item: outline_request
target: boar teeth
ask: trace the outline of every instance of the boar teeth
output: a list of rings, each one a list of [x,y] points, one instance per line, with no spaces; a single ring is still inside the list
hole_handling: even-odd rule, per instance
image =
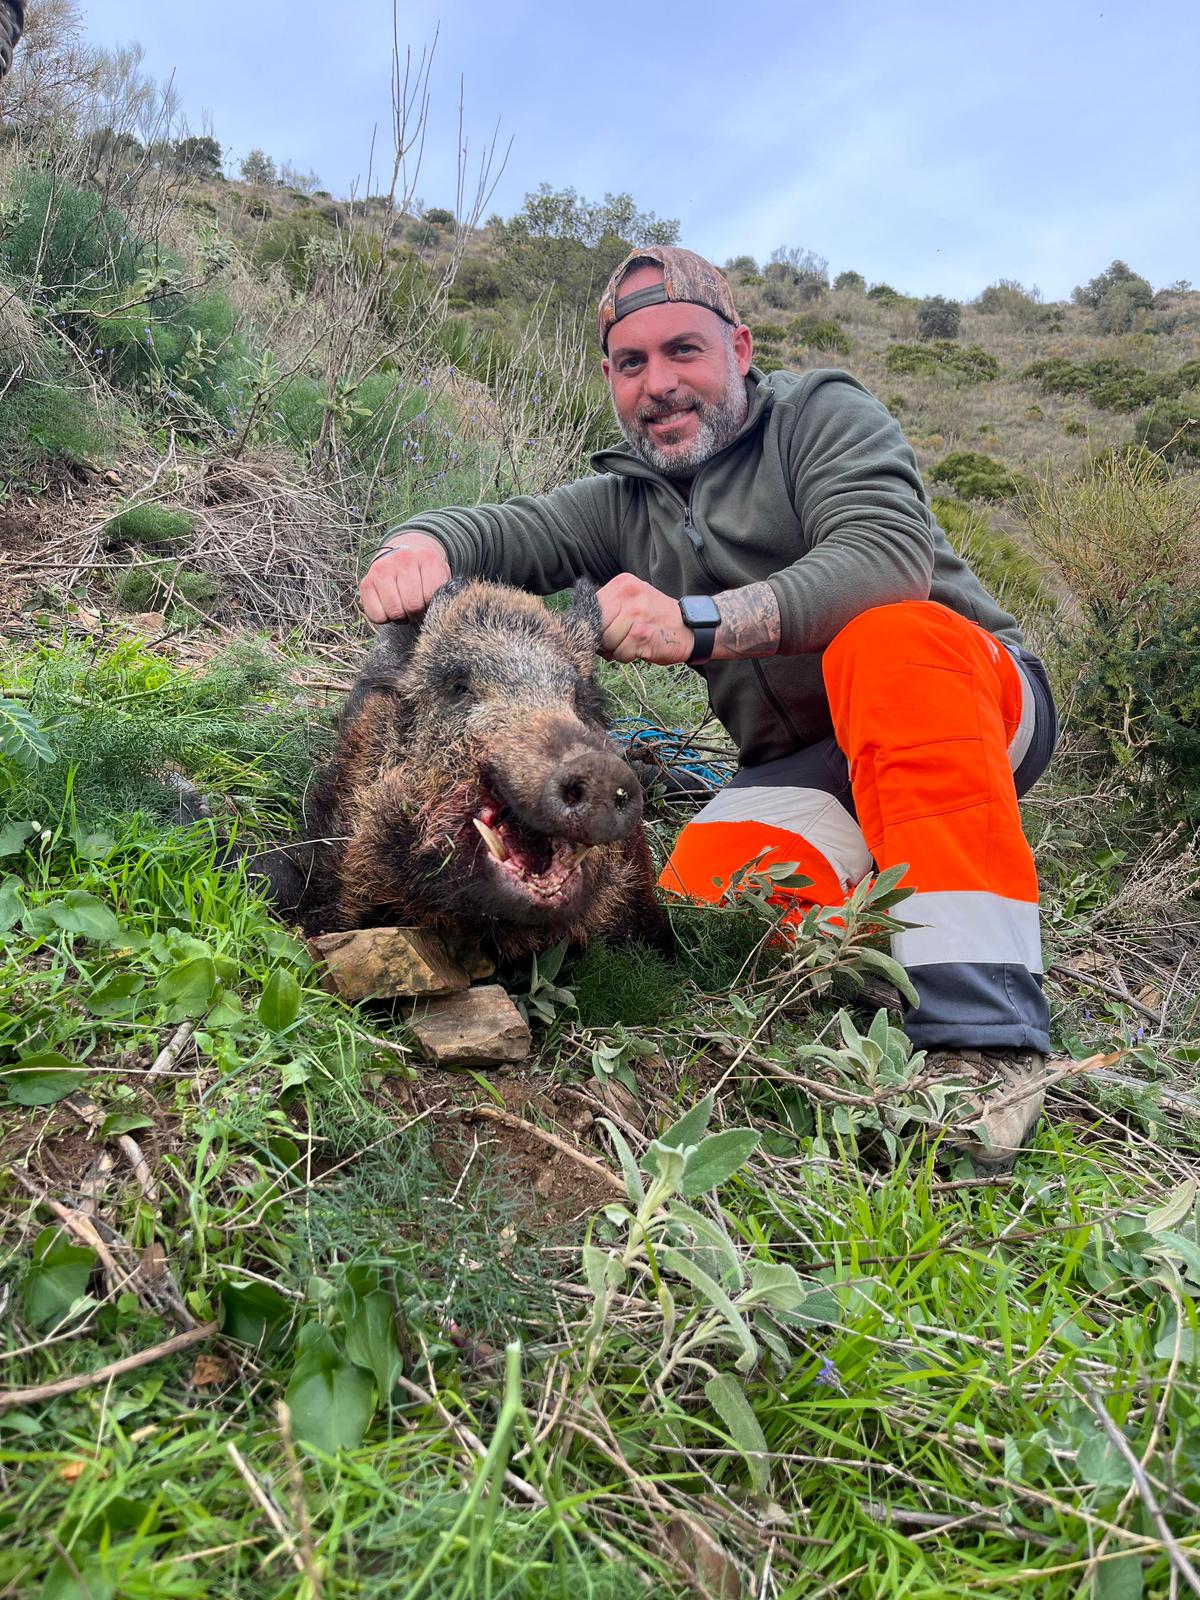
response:
[[[588,856],[595,847],[591,845],[584,845],[576,848],[566,859],[567,866],[571,869],[582,864],[583,860]]]
[[[509,853],[498,833],[479,818],[475,816],[473,823],[486,845],[491,855],[498,861],[502,862],[507,859]]]

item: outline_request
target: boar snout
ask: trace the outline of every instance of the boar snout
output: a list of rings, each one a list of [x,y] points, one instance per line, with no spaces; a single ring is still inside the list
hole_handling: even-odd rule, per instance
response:
[[[622,840],[629,836],[642,818],[642,796],[639,782],[624,761],[610,751],[587,749],[574,754],[556,766],[542,787],[541,806],[547,832],[586,844],[603,844]]]

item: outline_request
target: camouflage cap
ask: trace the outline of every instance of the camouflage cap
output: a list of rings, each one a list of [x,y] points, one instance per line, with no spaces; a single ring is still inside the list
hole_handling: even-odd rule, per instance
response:
[[[649,305],[667,302],[693,303],[706,307],[733,326],[740,325],[730,287],[722,273],[708,261],[691,251],[677,246],[650,246],[634,250],[620,263],[611,276],[599,304],[599,337],[602,348],[607,352],[609,334],[613,325],[624,317]],[[660,266],[663,273],[663,283],[650,285],[618,298],[617,291],[625,276],[636,267],[645,264]]]

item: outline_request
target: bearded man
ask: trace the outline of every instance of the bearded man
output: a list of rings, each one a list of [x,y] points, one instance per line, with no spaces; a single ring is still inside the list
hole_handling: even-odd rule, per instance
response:
[[[603,654],[618,662],[687,663],[705,678],[712,708],[739,747],[738,773],[682,830],[659,882],[668,891],[715,902],[741,867],[794,861],[811,886],[786,892],[793,921],[813,904],[837,905],[868,872],[906,864],[905,930],[892,943],[920,998],[903,1022],[911,1041],[930,1052],[925,1079],[971,1084],[972,1120],[949,1134],[983,1172],[1007,1171],[1040,1119],[1050,1045],[1042,986],[1037,877],[1017,803],[1048,764],[1058,729],[1047,677],[1010,616],[992,599],[934,522],[912,450],[889,411],[849,374],[834,370],[762,373],[752,365],[752,340],[721,272],[690,250],[654,247],[635,251],[615,270],[598,308],[602,366],[627,448],[599,452],[591,475],[541,496],[420,514],[389,535],[361,582],[362,607],[372,622],[416,618],[449,576],[483,575],[548,595],[584,576],[599,585]]]

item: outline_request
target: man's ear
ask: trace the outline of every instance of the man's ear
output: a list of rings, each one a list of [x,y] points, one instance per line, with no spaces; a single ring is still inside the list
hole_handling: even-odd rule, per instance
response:
[[[579,641],[587,655],[596,654],[603,629],[603,619],[595,585],[590,580],[580,579],[572,588],[571,604],[563,615],[563,622]]]

